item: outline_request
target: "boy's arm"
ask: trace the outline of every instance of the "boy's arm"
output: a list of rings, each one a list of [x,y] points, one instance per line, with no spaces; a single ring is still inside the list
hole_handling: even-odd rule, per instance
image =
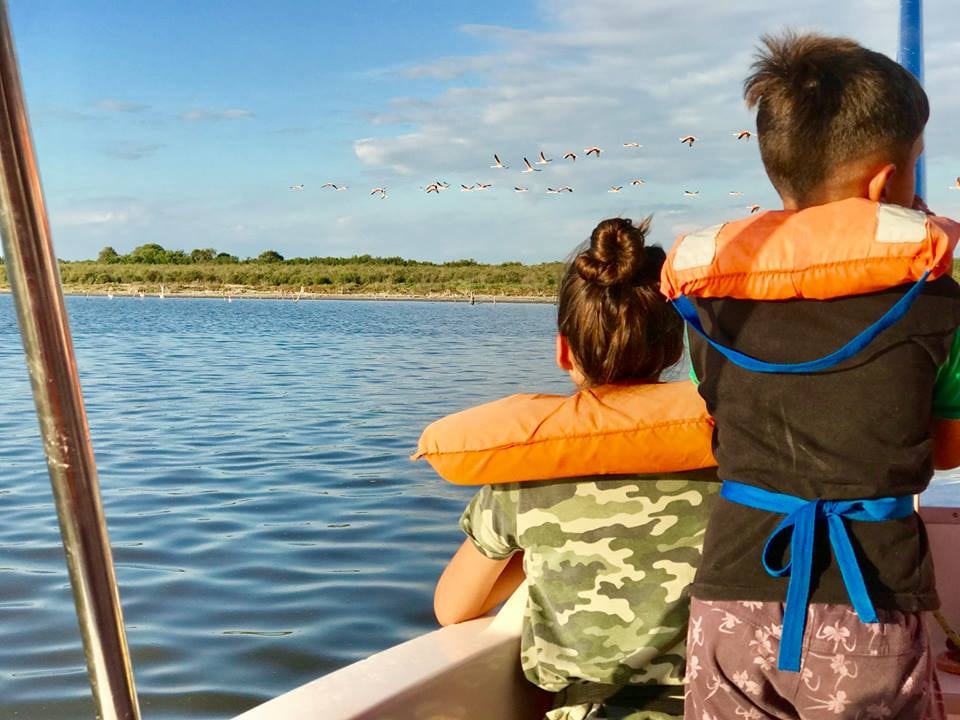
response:
[[[453,557],[438,581],[434,599],[435,614],[441,626],[461,622],[481,616],[507,598],[523,580],[522,555],[517,538],[516,520],[520,489],[515,485],[502,485],[497,487],[485,486],[474,496],[461,517],[460,524],[468,538]]]
[[[935,469],[944,470],[960,467],[960,420],[949,420],[935,419],[932,433],[934,442],[933,460]]]
[[[935,468],[939,470],[960,467],[960,331],[956,332],[947,361],[938,372],[934,393],[932,434],[934,442],[933,460]]]
[[[519,551],[506,559],[494,560],[484,555],[476,548],[471,539],[466,539],[446,567],[437,584],[434,600],[434,609],[438,622],[444,626],[480,617],[507,599],[525,578],[522,565],[523,553]]]

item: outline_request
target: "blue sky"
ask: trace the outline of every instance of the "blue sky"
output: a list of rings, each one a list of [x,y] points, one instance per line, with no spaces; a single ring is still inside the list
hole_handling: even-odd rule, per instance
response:
[[[246,257],[272,247],[287,256],[377,254],[439,260],[472,257],[485,261],[562,259],[602,217],[655,215],[655,237],[666,244],[679,232],[743,214],[751,202],[774,208],[777,201],[762,172],[755,141],[737,143],[732,132],[754,126],[739,93],[759,33],[793,26],[852,36],[872,48],[895,54],[898,3],[894,0],[809,1],[774,10],[769,0],[743,0],[735,5],[681,0],[583,0],[572,2],[391,2],[353,3],[234,0],[107,1],[9,0],[10,8],[58,255],[71,259],[93,257],[106,244],[124,252],[149,241],[175,248],[213,247]],[[960,52],[951,0],[927,0],[927,86],[934,111],[927,137],[930,203],[941,213],[960,215],[960,194],[946,188],[960,172],[960,135],[953,130],[960,108]],[[555,161],[538,173],[519,174],[524,155],[532,160],[542,148]],[[439,179],[452,183],[451,191],[429,197],[417,188]],[[494,183],[485,193],[460,193],[453,188],[478,182]],[[583,148],[596,144],[605,149],[600,160],[583,157]],[[573,185],[574,194],[546,195],[550,185]],[[490,169],[493,151],[512,166],[506,171]],[[687,132],[701,137],[693,149],[677,142]],[[320,189],[327,181],[351,186],[345,193]],[[389,188],[386,201],[368,195],[375,185]],[[575,165],[561,159],[567,149],[578,153]],[[683,189],[700,191],[699,199],[683,198]],[[637,189],[628,184],[634,177],[647,181]],[[621,193],[606,192],[613,185],[626,185]]]

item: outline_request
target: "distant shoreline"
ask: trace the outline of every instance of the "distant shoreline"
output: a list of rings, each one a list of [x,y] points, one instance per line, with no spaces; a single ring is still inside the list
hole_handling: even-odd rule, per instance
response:
[[[495,304],[499,303],[520,304],[555,304],[557,298],[548,296],[501,295],[483,294],[472,295],[371,293],[319,293],[303,292],[299,299],[305,301],[342,300],[395,302],[399,301],[420,302],[441,302],[475,304]],[[164,299],[205,299],[222,301],[235,300],[255,300],[296,301],[297,293],[289,291],[272,291],[244,289],[232,292],[192,290],[166,291]],[[111,293],[102,289],[89,290],[64,287],[64,296],[75,296],[106,297],[111,294],[116,298],[140,298],[138,291],[120,290]],[[143,298],[158,298],[158,292],[143,292]],[[0,294],[10,294],[10,287],[0,288]]]
[[[556,295],[565,266],[560,262],[525,265],[518,263],[484,265],[470,259],[440,264],[394,258],[359,256],[343,258],[298,258],[287,260],[275,253],[277,260],[240,260],[229,255],[230,261],[191,260],[181,251],[166,251],[155,245],[146,245],[131,255],[151,251],[139,261],[59,261],[60,280],[67,293],[73,295],[158,295],[163,288],[169,297],[287,299],[302,290],[304,299],[372,300],[455,302],[499,302],[552,303]],[[0,263],[0,287],[9,286],[5,267]],[[208,256],[215,251],[195,251]]]

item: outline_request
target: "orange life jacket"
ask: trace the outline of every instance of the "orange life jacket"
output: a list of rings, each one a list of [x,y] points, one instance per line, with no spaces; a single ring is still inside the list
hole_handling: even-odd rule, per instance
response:
[[[929,281],[951,271],[954,250],[960,237],[960,224],[946,218],[927,215],[920,211],[854,198],[796,211],[770,211],[681,236],[670,251],[661,276],[661,292],[671,300],[682,296],[774,300],[799,298],[826,299],[869,293],[919,280],[929,270]]]
[[[425,428],[413,459],[425,458],[443,479],[463,486],[604,475],[670,473],[716,466],[711,447],[713,423],[693,383],[685,382],[638,385],[611,385],[582,390],[570,396],[531,394],[514,395],[442,418]]]

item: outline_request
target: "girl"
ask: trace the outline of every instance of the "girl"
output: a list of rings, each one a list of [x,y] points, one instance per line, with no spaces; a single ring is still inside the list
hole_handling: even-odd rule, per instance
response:
[[[469,504],[460,521],[467,538],[442,574],[435,592],[435,613],[443,626],[481,616],[509,596],[526,575],[530,587],[522,637],[522,665],[528,680],[557,695],[549,720],[584,720],[588,718],[682,718],[685,639],[688,611],[687,587],[699,562],[703,529],[718,487],[714,470],[659,476],[610,476],[484,486]],[[568,266],[559,291],[556,361],[580,390],[602,398],[630,392],[641,402],[656,389],[662,372],[680,359],[683,349],[683,322],[659,293],[659,276],[666,255],[660,247],[645,247],[650,218],[635,225],[628,219],[604,219]],[[637,456],[648,451],[637,445]]]

